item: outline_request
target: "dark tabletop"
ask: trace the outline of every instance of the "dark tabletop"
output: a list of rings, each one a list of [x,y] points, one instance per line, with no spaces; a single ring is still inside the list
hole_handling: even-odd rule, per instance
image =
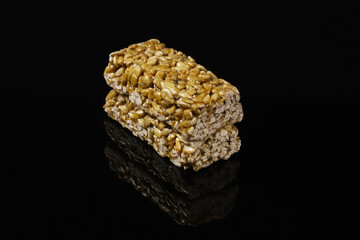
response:
[[[359,77],[359,40],[353,32],[358,28],[359,16],[355,14],[358,9],[350,5],[288,6],[272,4],[262,1],[207,3],[196,4],[191,1],[165,3],[149,1],[145,3],[113,1],[108,3],[92,3],[84,1],[70,4],[59,1],[32,2],[7,2],[2,6],[3,76],[1,83],[1,180],[3,192],[1,239],[137,239],[145,237],[154,237],[162,239],[261,239],[265,238],[290,239],[312,236],[321,237],[335,236],[339,239],[359,239],[359,122],[359,90],[354,86]],[[243,122],[236,124],[242,143],[241,149],[228,160],[216,163],[212,169],[194,174],[169,166],[136,140],[125,134],[129,141],[121,147],[108,136],[105,123],[108,119],[102,108],[106,94],[110,89],[106,84],[102,74],[107,63],[108,53],[151,38],[157,38],[166,44],[191,56],[199,63],[233,84],[240,90],[244,113]],[[205,215],[216,219],[191,226],[179,220],[194,218],[203,220]],[[201,185],[202,193],[194,196],[197,184]],[[153,166],[149,160],[154,158],[160,165]],[[189,218],[181,218],[186,213]]]

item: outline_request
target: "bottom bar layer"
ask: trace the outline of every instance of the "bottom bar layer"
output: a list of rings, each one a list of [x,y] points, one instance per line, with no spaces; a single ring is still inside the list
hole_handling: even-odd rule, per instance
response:
[[[234,125],[229,125],[219,129],[213,134],[201,141],[190,141],[164,122],[162,122],[150,116],[130,102],[127,96],[118,93],[113,90],[108,94],[104,108],[111,118],[121,123],[122,126],[128,128],[135,135],[146,141],[163,157],[169,157],[170,161],[176,165],[185,169],[191,167],[196,171],[207,166],[220,159],[228,159],[234,153],[239,151],[241,143],[237,129]]]

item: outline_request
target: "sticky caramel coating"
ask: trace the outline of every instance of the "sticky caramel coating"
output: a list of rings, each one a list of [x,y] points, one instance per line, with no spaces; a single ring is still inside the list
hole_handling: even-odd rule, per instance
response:
[[[133,45],[119,51],[111,53],[109,57],[109,63],[104,72],[104,76],[108,84],[121,94],[127,94],[132,102],[143,110],[161,121],[165,121],[183,135],[191,140],[199,140],[214,133],[220,127],[233,124],[242,120],[243,114],[239,92],[236,87],[224,80],[219,78],[199,64],[192,58],[179,51],[167,47],[157,39],[151,39],[147,41]],[[207,127],[209,123],[214,125]]]

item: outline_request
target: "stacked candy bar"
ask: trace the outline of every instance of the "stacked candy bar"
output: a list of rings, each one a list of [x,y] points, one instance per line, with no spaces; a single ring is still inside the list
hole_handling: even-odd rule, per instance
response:
[[[125,127],[131,130],[133,134],[148,142],[162,156],[166,156],[177,166],[181,166],[185,168],[191,167],[196,171],[220,159],[228,159],[231,155],[239,150],[241,144],[237,129],[233,124],[242,120],[243,114],[239,92],[234,86],[222,79],[217,78],[214,74],[195,62],[195,60],[181,52],[167,47],[154,38],[145,42],[134,44],[124,49],[110,54],[109,63],[105,70],[104,75],[106,81],[113,89],[107,96],[104,108],[110,117],[118,121]]]

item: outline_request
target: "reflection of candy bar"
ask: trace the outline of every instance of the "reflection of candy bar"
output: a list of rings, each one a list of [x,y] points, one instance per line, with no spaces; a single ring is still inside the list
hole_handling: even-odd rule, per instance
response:
[[[232,125],[225,126],[219,129],[215,133],[200,141],[190,141],[179,133],[166,123],[152,117],[134,104],[128,99],[126,95],[121,95],[113,90],[108,94],[104,107],[109,116],[120,123],[125,127],[131,130],[133,134],[148,142],[162,156],[167,156],[177,166],[181,166],[185,168],[192,167],[195,171],[208,166],[212,163],[220,159],[228,159],[231,155],[239,150],[241,142],[238,136],[238,131],[236,127]]]
[[[118,173],[119,177],[130,183],[139,191],[154,202],[165,212],[174,219],[177,223],[185,225],[194,226],[216,219],[222,219],[232,211],[238,191],[238,186],[236,181],[234,181],[240,163],[236,159],[220,162],[215,164],[194,174],[185,174],[189,171],[184,171],[176,167],[165,159],[160,157],[152,148],[133,136],[127,130],[115,125],[109,118],[105,123],[106,130],[108,134],[115,142],[108,142],[105,151],[105,155],[109,158],[111,169]]]
[[[127,156],[126,159],[128,158],[143,165],[160,179],[173,185],[176,190],[187,195],[188,198],[193,199],[207,193],[217,191],[223,188],[228,184],[235,179],[239,167],[239,163],[238,159],[231,158],[226,161],[217,162],[207,168],[197,172],[191,171],[185,171],[169,162],[168,159],[159,156],[154,149],[145,142],[136,137],[127,129],[121,126],[115,121],[108,117],[105,117],[104,121],[105,129],[107,134]]]
[[[167,123],[175,129],[182,135],[190,140],[201,140],[214,133],[220,128],[242,120],[243,113],[240,101],[240,95],[238,89],[223,79],[218,79],[214,74],[195,62],[193,58],[171,48],[166,48],[164,44],[154,38],[145,42],[134,44],[124,49],[110,54],[109,63],[104,73],[107,84],[120,93],[128,95],[131,102],[158,120]]]

